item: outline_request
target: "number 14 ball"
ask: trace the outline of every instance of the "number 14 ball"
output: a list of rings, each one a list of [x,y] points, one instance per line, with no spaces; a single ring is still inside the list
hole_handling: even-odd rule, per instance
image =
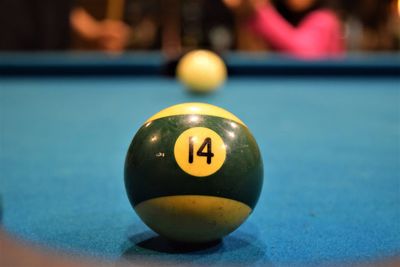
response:
[[[220,239],[240,226],[252,212],[259,198],[263,181],[263,167],[261,155],[256,141],[245,124],[233,114],[219,107],[201,103],[188,103],[172,106],[163,110],[148,119],[135,135],[127,153],[125,164],[125,185],[128,197],[135,211],[147,226],[159,234],[169,239],[182,242],[206,242]]]

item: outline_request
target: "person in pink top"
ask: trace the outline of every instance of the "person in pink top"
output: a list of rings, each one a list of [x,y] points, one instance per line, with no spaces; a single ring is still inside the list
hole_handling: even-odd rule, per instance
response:
[[[251,30],[263,39],[274,49],[278,52],[286,53],[297,57],[310,59],[314,58],[333,57],[337,57],[343,55],[345,51],[344,40],[344,36],[341,23],[334,11],[324,6],[323,1],[315,0],[285,0],[275,1],[274,6],[267,0],[224,0],[225,4],[236,13],[236,15],[245,20],[248,24]]]

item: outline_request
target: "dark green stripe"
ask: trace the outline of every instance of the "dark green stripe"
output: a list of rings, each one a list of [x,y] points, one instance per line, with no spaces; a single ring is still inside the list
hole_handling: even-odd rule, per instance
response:
[[[199,115],[201,120],[194,122],[188,122],[189,115],[181,115],[161,118],[153,121],[148,127],[142,126],[134,138],[129,148],[125,163],[125,185],[131,204],[136,205],[143,201],[162,196],[181,195],[204,195],[224,197],[242,202],[254,208],[260,194],[263,180],[263,167],[261,155],[255,140],[247,128],[239,123],[235,123],[236,127],[232,127],[232,120],[211,116]],[[180,169],[174,158],[174,146],[176,140],[182,132],[193,127],[204,127],[212,129],[220,135],[227,147],[227,153],[225,162],[219,171],[209,176],[200,178],[191,176]],[[153,136],[157,136],[157,141],[150,141]],[[234,132],[234,137],[229,136],[227,132]]]

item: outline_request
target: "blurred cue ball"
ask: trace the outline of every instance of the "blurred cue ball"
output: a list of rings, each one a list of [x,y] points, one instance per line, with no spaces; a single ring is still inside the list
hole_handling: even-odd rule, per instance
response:
[[[189,91],[200,93],[205,93],[213,91],[219,88],[225,81],[227,77],[227,69],[223,60],[216,54],[207,50],[194,50],[183,56],[179,62],[177,68],[177,77]]]
[[[125,166],[125,185],[128,197],[134,209],[145,224],[159,234],[171,240],[193,243],[215,241],[229,234],[241,225],[252,212],[259,198],[263,181],[263,163],[257,143],[246,125],[233,114],[219,107],[202,103],[186,103],[173,106],[159,112],[146,121],[133,138],[126,157]]]

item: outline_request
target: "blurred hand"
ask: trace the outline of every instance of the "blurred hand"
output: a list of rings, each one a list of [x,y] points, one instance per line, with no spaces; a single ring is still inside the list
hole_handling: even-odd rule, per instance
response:
[[[128,42],[130,35],[130,28],[126,24],[121,21],[113,20],[106,20],[98,22],[98,32],[95,40],[97,43],[97,47],[101,50],[112,52],[122,52],[126,46]]]
[[[95,19],[82,8],[77,8],[72,11],[70,18],[71,24],[74,31],[82,41],[86,42],[94,49],[110,52],[122,52],[127,45],[131,32],[130,27],[123,22],[118,20],[108,20],[98,21]]]

